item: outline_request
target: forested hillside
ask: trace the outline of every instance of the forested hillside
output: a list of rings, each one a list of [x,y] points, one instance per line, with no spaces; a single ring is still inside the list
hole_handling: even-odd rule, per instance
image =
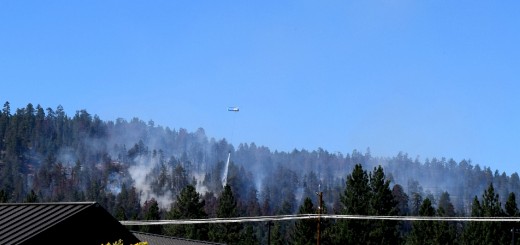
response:
[[[493,216],[518,216],[515,197],[520,189],[520,180],[518,174],[507,175],[464,159],[458,160],[442,157],[422,160],[400,153],[395,156],[372,157],[368,148],[363,153],[355,149],[345,154],[328,152],[324,149],[295,149],[291,152],[272,151],[266,146],[258,146],[254,143],[243,143],[235,147],[223,139],[212,138],[201,128],[194,132],[157,125],[152,121],[145,122],[137,118],[106,121],[82,109],[69,116],[61,105],[55,109],[29,104],[24,108],[13,109],[5,102],[0,117],[0,202],[97,201],[120,220],[140,220],[273,215],[315,212],[318,204],[318,192],[323,192],[324,209],[327,213],[348,214],[456,216],[491,216],[485,209],[493,206],[497,211]],[[417,244],[430,235],[418,233],[420,225],[427,226],[433,223],[382,223],[370,228],[377,232],[360,240],[343,240],[357,233],[344,227],[364,227],[366,221],[329,221],[323,224],[324,236],[330,243],[378,241],[382,233],[399,241]],[[227,225],[214,226],[166,227],[148,226],[135,228],[151,232],[224,242],[241,241],[246,244],[250,241],[265,241],[267,228],[262,224],[237,226]],[[295,222],[278,222],[271,228],[273,242],[297,241],[305,227],[315,223]],[[485,229],[476,225],[440,223],[435,226],[449,225],[438,229],[451,232],[443,235],[455,241],[466,239],[479,239],[473,229]],[[181,212],[180,204],[199,197],[200,201],[196,214],[190,215]],[[504,240],[511,241],[505,227],[499,228]],[[365,202],[356,204],[355,197],[366,196]],[[219,234],[234,234],[240,235],[220,238]],[[386,203],[384,207],[376,208],[380,203]],[[224,210],[223,203],[232,207]],[[389,232],[383,227],[392,227]]]

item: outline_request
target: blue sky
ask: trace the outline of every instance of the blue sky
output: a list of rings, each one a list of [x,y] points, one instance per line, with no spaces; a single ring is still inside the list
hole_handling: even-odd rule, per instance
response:
[[[234,144],[252,142],[280,151],[325,149],[330,152],[350,153],[354,150],[365,152],[369,147],[373,156],[390,157],[401,151],[416,159],[436,158],[471,159],[473,163],[509,174],[519,171],[520,107],[520,22],[518,1],[243,1],[8,1],[0,1],[0,101],[10,101],[12,108],[23,108],[29,103],[54,108],[61,104],[69,116],[82,109],[105,120],[138,118],[175,129],[184,128],[192,132],[202,126],[209,137],[226,138]],[[227,112],[229,106],[240,106],[240,113]]]

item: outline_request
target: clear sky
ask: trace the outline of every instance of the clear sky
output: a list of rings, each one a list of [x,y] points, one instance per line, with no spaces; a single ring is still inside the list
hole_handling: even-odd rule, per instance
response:
[[[166,127],[194,131],[202,126],[208,136],[217,139],[225,138],[235,145],[252,142],[280,151],[325,149],[330,152],[351,153],[354,149],[365,153],[368,147],[373,156],[392,157],[401,151],[423,162],[426,158],[471,159],[473,163],[509,174],[520,171],[520,80],[520,1],[409,1],[401,0],[361,1],[173,1],[69,1],[0,0],[0,102],[9,101],[13,110],[30,104],[54,108],[61,104],[69,117],[84,109],[106,121],[121,118],[130,120],[134,117]],[[228,106],[239,106],[240,113],[227,112]]]

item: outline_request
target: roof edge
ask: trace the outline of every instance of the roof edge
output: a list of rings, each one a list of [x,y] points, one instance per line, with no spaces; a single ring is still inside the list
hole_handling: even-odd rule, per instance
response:
[[[85,205],[89,204],[93,205],[98,204],[97,202],[93,201],[86,201],[84,202],[45,202],[27,203],[0,203],[0,205],[4,206],[21,205],[79,205],[77,204]]]

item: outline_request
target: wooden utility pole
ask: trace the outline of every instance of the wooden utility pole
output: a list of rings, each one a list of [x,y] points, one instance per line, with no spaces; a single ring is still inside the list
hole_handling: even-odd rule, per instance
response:
[[[322,206],[322,196],[323,192],[318,192],[320,193],[317,193],[319,197],[318,204],[317,212],[318,214],[317,232],[317,245],[320,245],[320,224],[321,222],[320,217]]]

